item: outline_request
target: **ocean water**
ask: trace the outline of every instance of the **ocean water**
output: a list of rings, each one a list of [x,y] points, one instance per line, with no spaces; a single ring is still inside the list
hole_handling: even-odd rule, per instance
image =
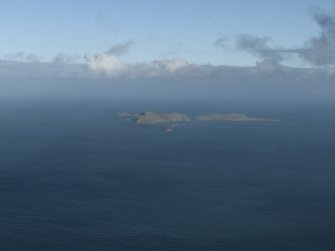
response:
[[[1,110],[0,143],[0,250],[218,250],[335,250],[335,118],[332,112],[332,107],[314,104],[297,106],[240,105],[232,104],[205,106],[189,104],[154,105],[149,103],[130,105],[107,103],[36,103],[3,106]],[[149,110],[186,112],[192,116],[209,112],[240,112],[259,117],[280,118],[281,122],[214,122],[202,123],[198,122],[182,123],[170,134],[164,134],[162,126],[138,126],[114,115],[116,111],[134,111]]]

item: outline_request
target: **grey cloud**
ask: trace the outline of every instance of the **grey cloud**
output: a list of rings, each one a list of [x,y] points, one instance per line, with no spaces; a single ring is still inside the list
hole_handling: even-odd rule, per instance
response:
[[[237,37],[237,48],[248,52],[263,59],[271,60],[279,62],[283,60],[283,56],[281,54],[281,49],[274,49],[269,47],[268,44],[268,38],[264,37],[258,37],[251,35],[246,34],[242,34]]]
[[[335,78],[335,67],[331,68],[329,68],[327,74],[328,72],[328,77],[331,78]]]
[[[0,60],[0,77],[12,78],[30,78],[28,77],[39,78],[43,77],[50,78],[60,78],[64,77],[75,78],[81,78],[90,77],[84,65],[82,64],[57,64],[50,62],[20,62]]]
[[[110,55],[116,56],[120,56],[128,52],[131,45],[133,45],[133,41],[129,40],[129,41],[115,45],[105,52],[105,54]]]
[[[18,53],[10,54],[5,55],[5,59],[8,60],[12,61],[25,62],[37,62],[41,60],[42,58],[37,56],[33,54],[27,54],[23,52],[16,52]]]
[[[271,48],[268,44],[268,38],[264,37],[258,37],[251,35],[240,35],[237,39],[237,47],[240,49],[248,52],[263,59],[281,62],[287,57],[294,54],[311,64],[317,66],[330,66],[335,64],[335,12],[331,13],[326,13],[316,7],[310,12],[313,18],[320,28],[321,30],[320,34],[311,38],[303,43],[303,45],[299,48],[291,48],[287,49],[281,48]]]
[[[315,21],[319,26],[321,28],[321,32],[319,36],[313,37],[304,43],[303,50],[298,53],[299,56],[308,62],[318,66],[335,65],[335,12],[330,14],[331,13],[326,13],[321,10],[317,8],[312,11],[312,16]]]
[[[76,55],[77,56],[73,56],[68,54],[63,53],[59,53],[53,58],[52,62],[56,64],[71,64],[78,63],[82,58],[83,57]]]
[[[295,54],[299,56],[308,53],[310,50],[306,48],[295,48],[287,49],[280,47],[275,48],[271,48],[268,44],[269,39],[266,37],[259,37],[247,34],[242,34],[237,37],[237,48],[248,52],[262,59],[267,62],[274,62],[278,63],[283,61],[288,58],[291,54]]]
[[[220,37],[214,42],[214,46],[219,47],[224,47],[226,42],[228,39],[229,38],[222,36],[224,37]]]
[[[334,39],[335,37],[335,9],[333,13],[327,13],[323,12],[320,8],[316,8],[311,10],[311,14],[314,19],[322,29],[323,32],[330,36]]]

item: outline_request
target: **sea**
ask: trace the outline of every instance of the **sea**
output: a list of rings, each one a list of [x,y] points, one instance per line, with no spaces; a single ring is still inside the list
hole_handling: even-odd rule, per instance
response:
[[[187,250],[191,251],[238,250],[301,250],[312,251],[335,250],[335,123],[334,106],[320,103],[280,103],[276,104],[220,102],[180,102],[164,103],[144,101],[113,102],[108,100],[55,102],[46,100],[2,103],[0,118],[0,250],[32,250],[36,251],[55,250],[96,250],[129,251],[146,250]],[[142,111],[179,112],[188,114],[191,118],[208,113],[221,112],[243,113],[249,116],[280,119],[280,122],[206,122],[194,121],[179,124],[171,133],[164,133],[163,125],[137,125],[115,114],[122,111],[138,112]]]

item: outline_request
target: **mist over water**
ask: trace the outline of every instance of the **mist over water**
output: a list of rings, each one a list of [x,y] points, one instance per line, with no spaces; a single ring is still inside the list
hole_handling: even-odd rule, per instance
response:
[[[48,102],[61,103],[64,101],[76,102],[89,101],[93,103],[103,100],[127,103],[131,104],[135,102],[152,101],[154,105],[163,102],[171,104],[175,102],[180,102],[185,103],[190,102],[194,103],[229,102],[267,102],[271,105],[274,103],[284,103],[288,102],[297,104],[304,103],[332,103],[335,98],[335,88],[334,79],[320,76],[310,76],[298,73],[289,76],[283,75],[268,77],[259,75],[247,74],[242,74],[223,77],[209,78],[198,78],[194,77],[176,78],[112,79],[102,79],[50,78],[1,78],[0,93],[1,102],[9,101],[20,102],[35,102],[39,100]]]
[[[115,81],[99,80],[7,80],[1,84],[0,119],[0,246],[5,250],[230,250],[334,250],[335,172],[335,126],[334,106],[332,98],[333,82],[322,83],[326,88],[317,94],[313,90],[315,83],[307,83],[304,89],[293,83],[290,89],[275,87],[281,83],[270,79],[251,87],[248,82],[239,82],[238,86],[218,80],[203,82],[199,80],[172,81],[162,80]],[[168,112],[173,111],[186,113],[192,118],[203,114],[217,112],[225,113],[236,112],[258,117],[279,118],[279,123],[196,122],[182,123],[170,134],[163,134],[163,126],[136,125],[115,115],[121,111],[148,111]]]

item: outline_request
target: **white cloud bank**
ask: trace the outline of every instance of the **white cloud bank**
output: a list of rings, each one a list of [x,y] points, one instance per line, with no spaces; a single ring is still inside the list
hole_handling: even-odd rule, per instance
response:
[[[123,62],[118,58],[112,55],[106,54],[101,54],[97,55],[91,56],[86,56],[85,59],[86,60],[85,64],[89,71],[96,76],[102,76],[115,78],[116,77],[134,78],[151,77],[170,76],[178,73],[178,72],[191,66],[188,62],[180,59],[175,59],[154,61],[146,63],[140,63],[128,64]]]
[[[270,77],[299,75],[299,78],[308,78],[312,76],[326,78],[335,78],[335,67],[317,68],[295,68],[283,66],[274,60],[266,59],[256,63],[255,67],[240,67],[224,66],[202,65],[192,64],[182,59],[167,59],[136,63],[127,63],[123,61],[117,56],[105,54],[87,55],[78,62],[77,58],[72,57],[60,54],[56,56],[52,62],[20,62],[0,60],[0,78],[17,77],[31,77],[36,78],[40,77],[55,78],[108,78],[112,79],[119,78],[127,79],[146,78],[212,78],[225,78],[249,76]]]

